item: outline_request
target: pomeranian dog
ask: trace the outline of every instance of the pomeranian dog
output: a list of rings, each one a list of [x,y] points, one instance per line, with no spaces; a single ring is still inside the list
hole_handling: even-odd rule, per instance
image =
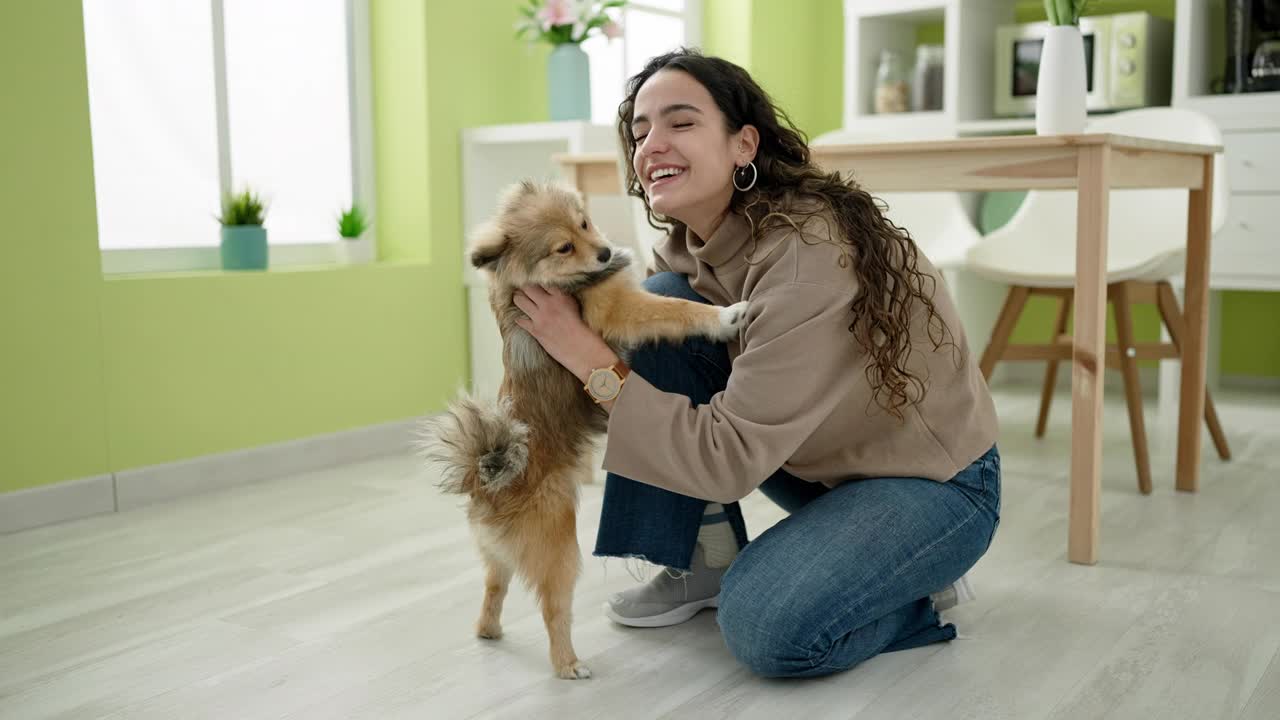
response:
[[[579,484],[591,477],[594,439],[607,428],[607,416],[575,376],[552,359],[516,321],[525,316],[512,301],[517,289],[532,284],[569,292],[579,301],[584,321],[620,354],[640,343],[663,340],[678,341],[695,334],[721,340],[736,336],[746,319],[746,302],[724,308],[647,293],[629,269],[631,258],[626,250],[611,247],[590,221],[578,193],[557,185],[524,181],[505,192],[495,217],[473,236],[469,261],[489,275],[490,301],[503,341],[504,376],[496,401],[486,402],[464,395],[444,413],[427,421],[425,456],[440,474],[442,490],[468,496],[468,519],[487,571],[482,608],[476,630],[479,638],[500,639],[502,607],[512,575],[519,575],[537,596],[550,642],[550,660],[558,677],[570,679],[590,678],[590,671],[576,656],[570,633],[573,589],[582,567],[575,523]]]

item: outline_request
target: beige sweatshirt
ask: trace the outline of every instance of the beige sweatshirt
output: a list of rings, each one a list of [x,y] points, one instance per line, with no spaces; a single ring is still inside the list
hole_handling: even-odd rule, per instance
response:
[[[955,310],[938,271],[921,255],[918,267],[939,279],[933,302],[958,347],[932,348],[921,307],[912,322],[913,348],[908,366],[925,380],[926,392],[923,402],[904,408],[902,421],[878,407],[865,374],[868,357],[848,329],[857,284],[851,267],[839,267],[840,250],[824,239],[835,223],[817,215],[803,225],[805,238],[790,229],[772,232],[753,244],[745,217],[731,213],[705,243],[690,230],[680,238],[668,237],[655,248],[657,268],[687,275],[694,290],[718,306],[749,299],[748,320],[740,340],[728,343],[732,367],[727,387],[706,404],[694,407],[686,396],[659,391],[638,373],[631,372],[612,408],[603,468],[619,475],[686,495],[723,503],[742,499],[781,467],[797,477],[831,487],[858,478],[907,476],[946,481],[995,445],[998,424],[988,388],[970,351]]]

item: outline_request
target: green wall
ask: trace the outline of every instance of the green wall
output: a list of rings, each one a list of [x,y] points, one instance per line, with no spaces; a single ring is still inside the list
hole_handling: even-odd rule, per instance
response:
[[[458,298],[462,299],[461,272],[464,240],[462,216],[460,131],[469,126],[548,121],[547,90],[545,68],[550,48],[544,44],[532,46],[513,38],[519,3],[513,0],[469,0],[465,2],[431,2],[426,3],[426,21],[431,35],[427,47],[427,84],[431,91],[429,138],[432,152],[430,160],[431,212],[430,235],[434,240],[432,260],[449,269],[450,281],[458,286]]]
[[[810,138],[840,127],[842,123],[842,59],[831,62],[827,51],[829,47],[843,48],[843,4],[837,0],[810,0],[801,4],[790,0],[755,0],[752,19],[753,41],[750,70],[757,80]]]
[[[513,37],[514,4],[504,0],[426,5],[412,0],[376,0],[372,2],[379,263],[371,266],[307,268],[244,274],[214,272],[102,277],[97,242],[81,8],[76,0],[0,4],[0,26],[21,28],[0,50],[6,112],[0,118],[0,192],[9,236],[0,246],[0,397],[0,492],[417,416],[438,409],[467,379],[466,314],[460,268],[459,130],[466,125],[545,120],[544,51],[531,51]]]
[[[1176,16],[1176,0],[1091,0],[1087,8],[1087,15],[1111,14],[1125,12],[1143,11],[1173,21]],[[1015,7],[1015,21],[1020,22],[1038,22],[1047,19],[1042,0],[1022,0]]]
[[[809,138],[840,127],[842,121],[843,35],[843,3],[839,0],[707,0],[704,9],[704,51],[723,57],[745,67]],[[836,49],[833,62],[832,48]]]
[[[703,37],[702,47],[705,52],[725,58],[747,69],[751,68],[751,53],[754,42],[752,23],[754,0],[704,0]]]
[[[109,466],[102,351],[102,286],[98,256],[80,2],[0,2],[0,27],[10,28],[0,46],[0,83],[5,98],[0,106],[0,215],[5,218],[4,236],[0,241],[0,492],[53,481],[103,474]]]
[[[204,273],[110,279],[103,284],[103,336],[111,471],[313,435],[416,415],[440,406],[466,375],[465,334],[459,288],[434,264],[405,262],[339,269],[310,269],[243,274]]]
[[[428,135],[427,24],[421,3],[386,0],[376,0],[370,5],[371,53],[375,76],[373,101],[377,215],[376,234],[380,259],[429,259],[431,246],[425,232],[429,224],[429,175],[431,151]]]

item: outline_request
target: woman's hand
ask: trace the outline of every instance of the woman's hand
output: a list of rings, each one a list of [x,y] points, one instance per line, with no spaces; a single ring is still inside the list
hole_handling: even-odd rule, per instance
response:
[[[517,325],[531,334],[549,355],[585,383],[592,369],[608,367],[620,359],[598,334],[589,328],[582,319],[578,302],[573,296],[556,288],[546,289],[533,284],[515,292],[514,303],[527,317],[517,320]]]

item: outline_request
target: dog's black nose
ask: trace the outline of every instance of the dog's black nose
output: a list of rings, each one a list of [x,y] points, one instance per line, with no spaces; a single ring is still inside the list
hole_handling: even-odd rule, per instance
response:
[[[599,252],[597,256],[599,261],[603,263],[608,261],[611,257],[611,249],[607,247],[603,247]]]

